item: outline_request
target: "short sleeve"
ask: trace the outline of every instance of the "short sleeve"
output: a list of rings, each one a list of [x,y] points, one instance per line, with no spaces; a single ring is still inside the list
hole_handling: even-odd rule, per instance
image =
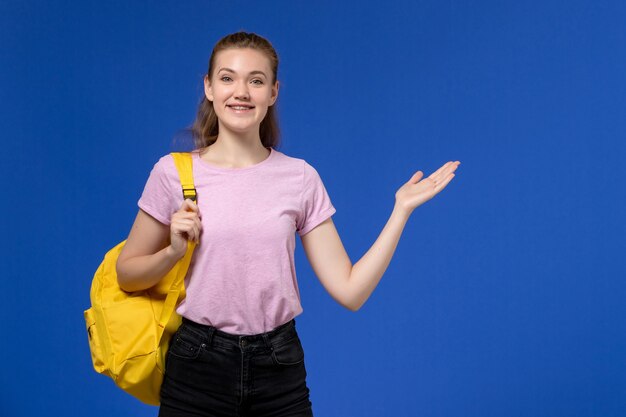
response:
[[[170,225],[172,215],[179,209],[182,202],[182,193],[178,193],[180,180],[173,159],[170,154],[161,158],[154,166],[145,185],[143,192],[138,202],[138,207],[165,225]]]
[[[318,173],[313,166],[304,161],[303,186],[301,204],[301,211],[298,216],[297,227],[298,234],[302,236],[333,215],[336,211],[331,202],[330,198]]]

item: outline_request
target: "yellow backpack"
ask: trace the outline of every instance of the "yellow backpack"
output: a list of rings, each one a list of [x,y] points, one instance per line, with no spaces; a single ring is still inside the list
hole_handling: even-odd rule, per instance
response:
[[[117,281],[116,266],[117,259],[126,241],[126,239],[108,251],[93,278],[90,295],[91,307],[84,312],[94,370],[112,378],[118,386],[144,403],[155,405],[160,404],[160,389],[165,369],[165,357],[171,336],[181,324],[181,318],[175,311],[176,306],[185,296],[184,279],[188,269],[196,242],[188,241],[187,252],[158,284],[146,290],[128,293],[120,288]],[[184,199],[189,198],[196,202],[196,192],[193,180],[191,153],[172,153],[180,176]]]

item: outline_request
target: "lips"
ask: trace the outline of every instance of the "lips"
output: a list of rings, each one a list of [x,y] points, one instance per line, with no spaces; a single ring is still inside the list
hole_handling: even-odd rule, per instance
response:
[[[236,110],[249,110],[254,108],[254,106],[242,104],[230,104],[232,105],[227,105],[227,106]]]

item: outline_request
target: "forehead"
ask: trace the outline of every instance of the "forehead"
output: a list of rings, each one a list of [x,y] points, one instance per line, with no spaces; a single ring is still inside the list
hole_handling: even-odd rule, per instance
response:
[[[249,48],[231,48],[218,52],[215,58],[215,70],[218,71],[224,67],[232,69],[239,73],[248,73],[252,71],[262,71],[269,76],[272,72],[270,66],[269,58],[262,52]]]

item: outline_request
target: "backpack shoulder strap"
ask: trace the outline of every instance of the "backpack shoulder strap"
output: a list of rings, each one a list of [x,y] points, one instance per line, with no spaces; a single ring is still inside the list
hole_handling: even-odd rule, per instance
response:
[[[166,326],[175,310],[180,295],[185,294],[184,283],[184,279],[187,272],[196,243],[192,241],[188,241],[188,248],[185,256],[176,263],[170,272],[174,274],[174,279],[166,297],[158,324],[157,340],[160,340],[164,332]],[[180,177],[183,194],[183,198],[189,198],[197,203],[197,198],[196,191],[193,179],[192,160],[191,153],[171,153],[174,159]]]
[[[192,163],[192,155],[188,152],[172,152],[171,155],[172,155],[178,171],[181,183],[183,195],[183,200],[188,198],[197,203],[197,196],[193,178]]]

